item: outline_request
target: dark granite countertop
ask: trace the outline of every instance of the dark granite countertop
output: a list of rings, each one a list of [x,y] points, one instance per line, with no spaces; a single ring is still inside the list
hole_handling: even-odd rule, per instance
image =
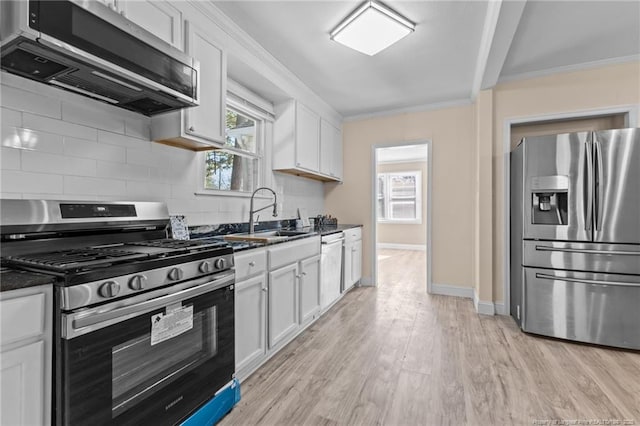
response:
[[[0,271],[0,292],[7,291],[36,286],[55,283],[56,277],[49,275],[6,268],[2,268]]]
[[[340,224],[336,226],[327,226],[322,228],[318,231],[322,236],[344,231],[345,230],[364,226],[361,224]]]
[[[308,230],[308,233],[289,237],[286,239],[274,241],[266,243],[243,241],[226,241],[233,246],[234,252],[238,252],[250,249],[280,244],[319,235],[321,236],[333,234],[357,227],[364,226],[360,224],[341,224],[333,226],[326,226],[319,229],[305,228],[302,230]],[[223,240],[225,235],[236,233],[241,228],[230,224],[211,227],[202,226],[195,229],[191,229],[191,239],[202,239]],[[261,229],[257,232],[276,230],[296,230],[292,227],[283,227],[274,229]]]

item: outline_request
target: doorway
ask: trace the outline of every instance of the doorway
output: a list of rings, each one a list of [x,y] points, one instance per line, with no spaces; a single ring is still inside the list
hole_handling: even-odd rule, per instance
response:
[[[430,141],[414,141],[399,144],[377,145],[373,147],[372,183],[373,241],[372,255],[373,273],[373,282],[375,286],[389,289],[395,286],[409,286],[419,293],[431,292],[431,145]]]

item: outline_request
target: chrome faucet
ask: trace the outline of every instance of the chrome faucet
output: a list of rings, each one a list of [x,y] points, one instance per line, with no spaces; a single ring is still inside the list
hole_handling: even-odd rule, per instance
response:
[[[253,234],[255,230],[254,214],[258,212],[273,206],[273,217],[277,217],[277,196],[275,192],[271,189],[267,187],[259,187],[252,193],[250,201],[250,207],[249,230],[249,234]],[[271,192],[274,196],[273,203],[267,205],[261,208],[254,210],[253,204],[254,202],[254,197],[256,193],[261,190],[267,190]]]

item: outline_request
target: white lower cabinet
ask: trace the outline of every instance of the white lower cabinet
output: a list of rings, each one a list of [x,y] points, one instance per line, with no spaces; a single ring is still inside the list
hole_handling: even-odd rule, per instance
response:
[[[300,316],[300,324],[304,325],[311,322],[319,316],[320,310],[320,273],[321,267],[320,256],[316,256],[306,259],[300,262],[299,286]]]
[[[298,304],[297,300],[298,286],[298,264],[294,263],[271,272],[269,272],[269,348],[272,349],[294,335],[298,328]]]
[[[235,296],[235,357],[236,375],[241,379],[249,374],[266,359],[267,351],[267,287],[266,250],[262,248],[237,253],[234,257],[236,275]]]
[[[270,357],[283,347],[320,316],[320,236],[314,236],[294,241],[237,253],[235,257],[236,278],[235,301],[235,326],[236,376],[242,381]]]
[[[51,425],[52,325],[52,285],[47,285],[3,292],[0,295],[0,425]]]
[[[267,286],[266,275],[263,273],[257,276],[238,283],[235,287],[235,349],[236,371],[240,372],[253,366],[266,356],[267,351],[266,338],[266,294]]]
[[[362,235],[361,228],[352,228],[344,231],[345,241],[343,280],[343,292],[349,289],[361,280],[362,276]]]

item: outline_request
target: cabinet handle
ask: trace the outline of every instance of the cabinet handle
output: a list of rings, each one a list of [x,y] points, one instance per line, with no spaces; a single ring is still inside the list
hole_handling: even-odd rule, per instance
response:
[[[125,10],[121,10],[120,14],[124,17],[126,17],[126,15]]]
[[[257,264],[253,261],[250,261],[249,264],[249,266],[253,267]]]
[[[265,288],[262,288],[263,293],[264,292],[268,292],[268,288],[267,287],[263,287]]]
[[[302,276],[306,276],[308,274],[306,272],[302,272],[301,274]]]
[[[196,131],[195,130],[194,126],[190,126],[188,129],[188,131],[192,132]]]

